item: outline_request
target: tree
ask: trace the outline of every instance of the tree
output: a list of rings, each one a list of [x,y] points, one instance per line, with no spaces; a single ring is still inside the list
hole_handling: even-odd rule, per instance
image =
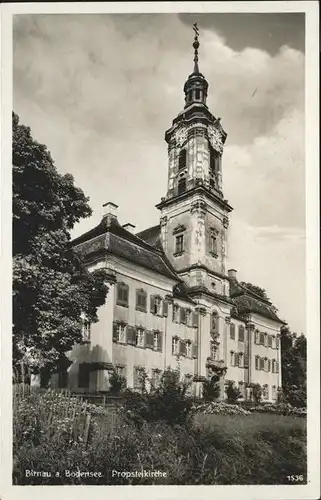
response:
[[[118,396],[121,392],[123,390],[126,388],[126,378],[115,371],[113,371],[109,379],[110,387],[110,393],[115,396]]]
[[[306,406],[306,375],[307,349],[306,338],[302,333],[300,336],[294,335],[286,325],[281,328],[281,358],[282,380],[282,392],[284,400],[295,406]]]
[[[66,368],[69,363],[66,353],[71,350],[74,345],[82,340],[82,325],[81,314],[84,314],[89,322],[97,322],[97,308],[104,304],[108,288],[106,284],[106,271],[98,270],[92,273],[87,272],[79,256],[72,248],[69,232],[77,222],[91,214],[91,209],[82,190],[76,187],[72,176],[68,174],[62,175],[58,172],[47,148],[32,138],[30,128],[19,124],[19,117],[13,112],[12,160],[13,168],[13,365],[18,371],[21,361],[27,361],[32,372],[37,373],[44,370],[48,373]]]

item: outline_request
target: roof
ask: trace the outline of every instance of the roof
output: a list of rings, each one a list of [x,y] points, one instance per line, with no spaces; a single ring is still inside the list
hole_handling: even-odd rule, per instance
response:
[[[133,234],[122,227],[119,223],[116,217],[104,217],[98,225],[71,242],[72,246],[86,259],[97,254],[105,253],[117,256],[134,263],[135,264],[154,271],[178,282],[181,281],[174,269],[162,251],[156,248],[138,236]]]
[[[235,306],[233,314],[241,317],[250,313],[255,313],[272,320],[285,324],[285,322],[278,317],[276,308],[273,305],[271,301],[260,296],[244,285],[239,283],[235,278],[230,278],[230,296]]]
[[[136,236],[142,239],[149,244],[153,246],[162,250],[161,237],[161,227],[160,225],[156,225],[146,229],[138,233],[136,233]]]

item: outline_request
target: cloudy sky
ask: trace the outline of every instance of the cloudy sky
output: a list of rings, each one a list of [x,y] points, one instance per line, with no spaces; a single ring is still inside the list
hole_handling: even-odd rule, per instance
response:
[[[305,331],[305,179],[304,148],[304,14],[206,14],[35,15],[17,15],[14,22],[14,109],[23,123],[30,126],[34,137],[48,146],[59,171],[73,173],[76,183],[89,196],[94,215],[74,228],[73,236],[77,236],[100,221],[103,202],[112,201],[119,205],[120,223],[133,222],[137,231],[158,223],[159,214],[155,206],[165,194],[167,181],[167,149],[163,134],[184,104],[183,85],[192,68],[192,23],[198,21],[201,32],[200,68],[210,84],[208,104],[213,114],[220,117],[228,136],[223,157],[223,183],[225,196],[234,208],[231,217],[228,266],[238,269],[239,279],[252,282],[265,288],[284,318],[295,332]]]

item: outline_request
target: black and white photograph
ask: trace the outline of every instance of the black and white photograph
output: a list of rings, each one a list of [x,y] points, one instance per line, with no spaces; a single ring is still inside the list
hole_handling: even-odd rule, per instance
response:
[[[50,494],[63,495],[66,486],[107,486],[115,488],[99,491],[122,499],[147,494],[159,498],[204,498],[217,493],[203,486],[241,486],[217,498],[271,498],[319,498],[319,453],[312,441],[318,437],[319,388],[318,219],[317,197],[318,173],[317,128],[306,129],[316,121],[318,93],[315,84],[317,57],[309,56],[317,26],[317,2],[272,2],[247,2],[205,2],[171,2],[172,10],[156,2],[115,4],[102,2],[82,10],[82,4],[29,4],[16,11],[11,3],[11,67],[2,65],[11,71],[12,103],[9,98],[2,115],[9,141],[3,143],[2,215],[8,217],[9,232],[2,231],[2,241],[11,248],[3,253],[4,284],[10,281],[0,316],[9,316],[2,334],[2,407],[13,408],[2,436],[2,463],[6,462],[6,481],[21,499],[28,486],[50,486]],[[78,489],[73,494],[95,495],[96,488]],[[183,494],[172,486],[198,487]],[[32,488],[30,495],[47,495],[46,490]],[[2,103],[7,74],[3,70]],[[137,486],[152,487],[138,495]]]

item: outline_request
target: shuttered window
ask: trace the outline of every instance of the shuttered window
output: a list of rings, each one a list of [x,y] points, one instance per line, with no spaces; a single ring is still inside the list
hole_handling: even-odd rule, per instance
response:
[[[268,338],[268,346],[271,347],[272,347],[272,336],[269,335]]]
[[[180,340],[179,345],[179,354],[185,356],[186,354],[186,345],[184,340]]]
[[[163,302],[163,315],[164,317],[168,317],[168,303],[165,299]]]
[[[193,327],[198,327],[198,314],[197,312],[193,312],[192,317]]]
[[[145,347],[148,348],[152,348],[153,350],[154,340],[154,335],[152,331],[146,330],[145,333]]]
[[[264,333],[260,333],[259,336],[259,341],[260,345],[264,345],[264,341],[265,337]]]
[[[239,354],[237,353],[235,353],[234,358],[234,366],[238,366],[239,362]]]
[[[244,342],[244,332],[245,330],[243,325],[239,325],[238,332],[238,339],[240,342]]]
[[[150,299],[150,312],[155,315],[160,315],[161,313],[161,305],[162,301],[161,297],[157,296],[151,296]]]
[[[126,324],[122,323],[114,322],[113,325],[113,341],[116,342],[122,343],[126,343],[126,331],[127,327]]]
[[[264,370],[265,365],[265,361],[264,358],[260,358],[260,370]]]
[[[143,311],[141,312],[146,312],[147,306],[147,293],[143,290],[141,289],[136,291],[136,310]]]
[[[230,338],[233,340],[235,340],[235,325],[236,324],[232,323],[230,325]]]
[[[130,345],[136,345],[136,329],[132,326],[127,326],[127,343]]]
[[[129,286],[127,284],[120,282],[121,283],[117,283],[117,304],[123,306],[128,307],[128,306]]]
[[[259,356],[256,356],[255,359],[255,369],[258,370],[260,369],[259,362],[259,358],[260,360]]]
[[[185,308],[181,307],[180,308],[180,323],[186,324],[186,312]]]

